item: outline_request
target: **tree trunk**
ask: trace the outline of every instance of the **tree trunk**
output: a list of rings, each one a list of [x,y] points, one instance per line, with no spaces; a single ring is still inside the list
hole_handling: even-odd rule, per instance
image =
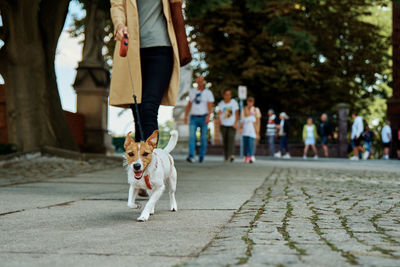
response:
[[[76,150],[77,148],[62,109],[56,81],[54,62],[57,43],[64,24],[70,0],[60,0],[56,1],[44,0],[21,0],[17,1],[11,0],[6,1],[2,0],[0,4],[5,32],[3,36],[6,45],[0,51],[0,60],[6,64],[0,64],[0,71],[4,78],[6,86],[6,95],[10,142],[17,144],[22,151],[30,151],[45,146],[50,146]]]

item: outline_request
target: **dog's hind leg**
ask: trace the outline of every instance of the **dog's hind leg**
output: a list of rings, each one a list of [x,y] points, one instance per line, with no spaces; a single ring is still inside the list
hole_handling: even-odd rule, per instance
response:
[[[137,218],[138,221],[147,221],[149,217],[151,212],[154,211],[154,206],[161,196],[164,190],[165,186],[163,185],[158,188],[154,189],[154,190],[144,208],[140,216],[140,217]]]
[[[169,184],[169,188],[170,206],[170,211],[177,211],[177,205],[176,201],[175,196],[177,181],[177,172],[175,167],[173,166],[172,165],[172,169],[168,184]]]
[[[130,184],[130,186],[129,190],[127,206],[130,208],[137,208],[138,206],[135,202],[136,196],[137,198],[138,192],[139,190],[133,187],[133,184]]]

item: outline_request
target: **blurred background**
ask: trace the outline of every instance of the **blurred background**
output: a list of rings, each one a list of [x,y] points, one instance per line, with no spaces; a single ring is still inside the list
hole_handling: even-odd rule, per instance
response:
[[[301,131],[307,117],[313,117],[318,123],[321,113],[327,113],[335,129],[332,145],[337,145],[339,136],[338,113],[342,103],[346,113],[356,110],[374,132],[376,156],[380,154],[380,132],[386,119],[391,119],[393,132],[399,127],[400,102],[399,67],[399,28],[400,17],[396,1],[387,0],[377,1],[365,0],[341,1],[223,0],[206,1],[186,0],[184,6],[188,37],[194,60],[182,70],[181,84],[177,108],[161,107],[159,113],[161,146],[168,140],[170,129],[177,128],[181,134],[181,150],[185,152],[188,133],[183,122],[183,109],[187,102],[188,91],[195,86],[192,79],[201,73],[207,81],[207,86],[214,93],[217,104],[221,99],[221,90],[231,88],[236,98],[238,85],[247,85],[249,96],[254,96],[263,116],[261,122],[261,133],[264,133],[268,109],[272,108],[278,113],[283,111],[289,114],[292,127],[289,142],[294,147],[301,146]],[[49,146],[76,151],[113,154],[122,152],[123,138],[128,131],[134,131],[131,111],[107,106],[108,91],[114,49],[113,28],[109,11],[109,0],[75,0],[18,2],[5,0],[1,2],[0,53],[0,121],[1,153],[24,152]],[[220,138],[214,119],[209,130],[210,153],[220,153]],[[259,153],[263,153],[264,136],[261,136]],[[350,127],[351,120],[345,120]]]

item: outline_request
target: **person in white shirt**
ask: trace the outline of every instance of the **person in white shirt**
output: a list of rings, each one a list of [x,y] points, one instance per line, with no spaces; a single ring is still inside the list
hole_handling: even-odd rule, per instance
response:
[[[223,139],[224,155],[225,161],[230,160],[232,163],[234,160],[234,155],[235,135],[238,128],[239,116],[239,106],[236,100],[232,99],[231,92],[230,88],[223,91],[223,100],[219,103],[218,108],[218,117],[222,139]]]
[[[210,90],[205,88],[205,79],[201,76],[196,77],[197,89],[192,89],[189,94],[189,101],[185,109],[185,113],[184,120],[187,125],[188,123],[188,117],[190,113],[189,136],[189,154],[186,161],[193,163],[196,145],[196,133],[198,128],[200,128],[200,139],[201,141],[199,153],[199,161],[201,164],[204,160],[204,157],[206,153],[207,143],[208,123],[209,123],[211,114],[213,110],[214,98],[213,94]]]
[[[260,140],[260,131],[261,119],[262,115],[260,109],[254,105],[255,103],[255,98],[251,96],[247,98],[246,103],[246,107],[250,110],[250,114],[255,116],[256,120],[255,125],[254,123],[256,133],[256,137],[254,141],[253,156],[251,157],[251,161],[254,162],[255,162],[256,145],[258,140]],[[241,118],[244,117],[244,108],[240,116]],[[241,127],[242,129],[242,125],[241,123]]]
[[[362,151],[361,142],[361,135],[364,131],[363,118],[360,116],[355,112],[352,113],[353,122],[351,134],[351,141],[353,148],[353,157],[350,158],[350,160],[359,160],[359,152]]]
[[[383,153],[383,159],[387,160],[389,159],[390,147],[392,139],[392,131],[390,125],[390,121],[386,121],[386,125],[383,127],[381,132],[382,140],[384,148]]]
[[[240,121],[241,127],[241,133],[243,140],[243,147],[245,158],[245,163],[253,163],[254,149],[254,141],[257,136],[256,129],[256,116],[250,112],[250,109],[247,105],[243,110],[243,115]]]

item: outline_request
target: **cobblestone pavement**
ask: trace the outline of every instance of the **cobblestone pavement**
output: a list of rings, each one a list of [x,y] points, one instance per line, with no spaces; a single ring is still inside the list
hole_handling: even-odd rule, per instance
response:
[[[289,161],[258,160],[255,164],[231,163],[222,163],[220,158],[208,157],[204,164],[188,164],[183,157],[175,157],[179,176],[177,195],[180,210],[172,215],[168,210],[168,197],[165,193],[158,205],[156,214],[145,224],[135,222],[141,211],[126,208],[127,187],[126,175],[119,161],[104,158],[85,161],[33,155],[16,161],[0,162],[0,261],[3,266],[252,266],[400,266],[400,165],[394,161],[351,162],[343,160],[300,161],[296,159]],[[138,199],[139,203],[144,203],[145,199]]]
[[[256,189],[254,195],[237,210],[231,219],[197,257],[187,262],[184,266],[229,266],[233,265],[256,266],[343,266],[359,265],[366,266],[400,266],[400,173],[366,170],[344,170],[309,168],[305,167],[275,167],[267,173],[264,183]]]
[[[120,163],[114,159],[101,158],[91,159],[87,161],[62,158],[51,156],[42,156],[38,154],[30,154],[4,162],[0,162],[0,187],[5,186],[43,181],[50,178],[54,179],[63,177],[74,176],[78,174],[92,172],[121,166],[122,158]]]

